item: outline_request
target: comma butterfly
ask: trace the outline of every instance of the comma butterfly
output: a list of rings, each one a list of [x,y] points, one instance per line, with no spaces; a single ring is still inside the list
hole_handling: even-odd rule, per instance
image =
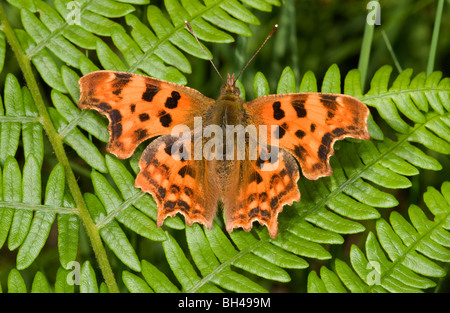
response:
[[[109,118],[110,139],[107,145],[107,151],[122,159],[130,157],[141,142],[153,137],[160,136],[149,144],[144,151],[139,162],[140,172],[137,176],[135,185],[153,196],[157,203],[157,225],[161,226],[165,218],[179,213],[183,214],[188,225],[197,222],[211,228],[218,206],[222,202],[226,227],[229,232],[239,227],[249,232],[254,221],[267,226],[271,237],[276,238],[278,231],[277,217],[283,206],[300,200],[300,194],[297,184],[299,177],[298,162],[306,179],[315,179],[332,174],[329,159],[334,152],[333,145],[335,141],[348,137],[367,140],[369,136],[367,129],[368,108],[360,101],[347,95],[320,93],[300,93],[267,95],[248,102],[242,102],[234,74],[228,77],[217,100],[211,99],[188,87],[157,79],[136,74],[110,71],[96,71],[82,77],[79,81],[81,95],[79,107],[85,109],[95,109]],[[205,131],[209,125],[218,125],[220,130],[230,125],[255,126],[276,126],[276,130],[258,134],[267,143],[277,140],[275,159],[268,159],[266,154],[276,146],[265,147],[259,142],[257,146],[257,157],[250,158],[250,137],[247,132],[244,138],[245,158],[236,158],[236,151],[226,158],[224,144],[211,144]],[[194,148],[198,145],[215,153],[216,158],[194,157]],[[187,136],[172,135],[173,130],[179,125],[185,125],[193,131]],[[201,136],[197,136],[194,120],[200,117],[202,121]],[[232,149],[243,146],[233,141]],[[216,136],[220,139],[224,137],[223,133]],[[184,157],[174,157],[181,152]]]

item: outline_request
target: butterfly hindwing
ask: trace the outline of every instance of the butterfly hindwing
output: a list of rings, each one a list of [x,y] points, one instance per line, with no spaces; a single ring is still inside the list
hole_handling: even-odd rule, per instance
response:
[[[109,128],[110,139],[106,149],[120,158],[129,158],[139,144],[149,138],[156,136],[170,133],[175,125],[184,124],[190,127],[193,119],[193,113],[212,105],[215,101],[204,96],[199,92],[188,87],[136,74],[108,71],[97,71],[84,76],[79,80],[80,90],[80,97],[79,108],[95,109],[106,115],[110,122]]]
[[[320,177],[331,175],[332,171],[329,162],[329,158],[334,152],[333,147],[334,141],[350,137],[369,140],[369,134],[367,128],[368,108],[360,101],[347,95],[318,93],[300,93],[296,94],[270,95],[261,97],[243,104],[251,124],[260,125],[278,125],[279,127],[276,132],[268,134],[267,142],[271,142],[273,136],[279,140],[279,146],[292,154],[299,162],[304,176],[309,179],[316,179]]]
[[[286,150],[280,149],[274,159],[265,160],[261,159],[261,149],[259,148],[259,157],[255,160],[248,160],[236,161],[236,170],[240,174],[233,177],[240,177],[227,184],[227,189],[223,199],[225,210],[224,214],[228,232],[231,232],[235,228],[241,227],[247,231],[251,230],[253,221],[258,221],[261,225],[266,225],[272,238],[277,237],[278,227],[277,215],[282,211],[284,205],[289,205],[296,201],[300,201],[300,194],[297,185],[297,181],[299,177],[298,167],[293,157]],[[275,147],[269,147],[270,150]]]
[[[158,205],[157,222],[158,226],[162,225],[165,218],[179,213],[183,214],[188,225],[198,222],[211,228],[217,209],[217,204],[219,197],[219,193],[216,174],[213,167],[208,165],[208,160],[194,160],[192,151],[193,143],[192,138],[185,138],[168,135],[164,135],[151,142],[143,152],[139,164],[141,170],[136,179],[136,187],[140,188],[145,192],[152,194]],[[179,151],[185,149],[184,154],[178,154]]]

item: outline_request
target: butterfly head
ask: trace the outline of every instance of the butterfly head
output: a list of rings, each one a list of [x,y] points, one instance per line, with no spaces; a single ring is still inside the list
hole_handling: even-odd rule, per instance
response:
[[[227,80],[225,84],[222,88],[221,90],[221,94],[230,95],[240,96],[240,90],[239,88],[235,86],[236,82],[235,76],[234,73],[232,75],[228,74],[227,75]]]

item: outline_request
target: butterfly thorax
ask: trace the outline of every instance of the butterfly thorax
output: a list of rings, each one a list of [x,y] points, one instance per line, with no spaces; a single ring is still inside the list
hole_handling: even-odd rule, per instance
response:
[[[239,88],[235,86],[235,82],[236,82],[234,74],[228,74],[226,84],[221,88],[221,92],[219,97],[216,102],[215,110],[217,111],[216,120],[217,124],[223,127],[226,125],[237,125],[242,123],[243,111],[243,101],[240,96],[240,92]]]

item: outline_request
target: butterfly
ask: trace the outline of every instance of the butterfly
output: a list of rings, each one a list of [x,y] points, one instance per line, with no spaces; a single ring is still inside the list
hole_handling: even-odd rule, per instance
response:
[[[299,93],[266,95],[246,103],[241,99],[235,76],[229,74],[217,100],[209,98],[193,88],[137,74],[112,71],[95,71],[79,79],[80,93],[79,108],[94,109],[108,117],[110,138],[106,150],[122,159],[129,158],[141,143],[151,138],[156,137],[144,150],[139,161],[140,171],[135,180],[135,186],[152,195],[157,204],[157,225],[161,227],[166,217],[182,213],[188,226],[196,222],[211,228],[219,206],[223,207],[224,219],[228,233],[240,227],[247,231],[251,230],[254,220],[266,226],[272,239],[278,235],[278,215],[285,206],[301,199],[297,183],[300,176],[297,161],[305,178],[312,180],[333,174],[328,160],[334,152],[333,145],[335,141],[349,137],[368,140],[367,119],[370,111],[361,101],[348,95],[321,93]],[[238,134],[226,132],[230,126],[238,126],[247,131],[237,140]],[[189,131],[178,132],[179,126]],[[256,129],[256,135],[249,130]]]

